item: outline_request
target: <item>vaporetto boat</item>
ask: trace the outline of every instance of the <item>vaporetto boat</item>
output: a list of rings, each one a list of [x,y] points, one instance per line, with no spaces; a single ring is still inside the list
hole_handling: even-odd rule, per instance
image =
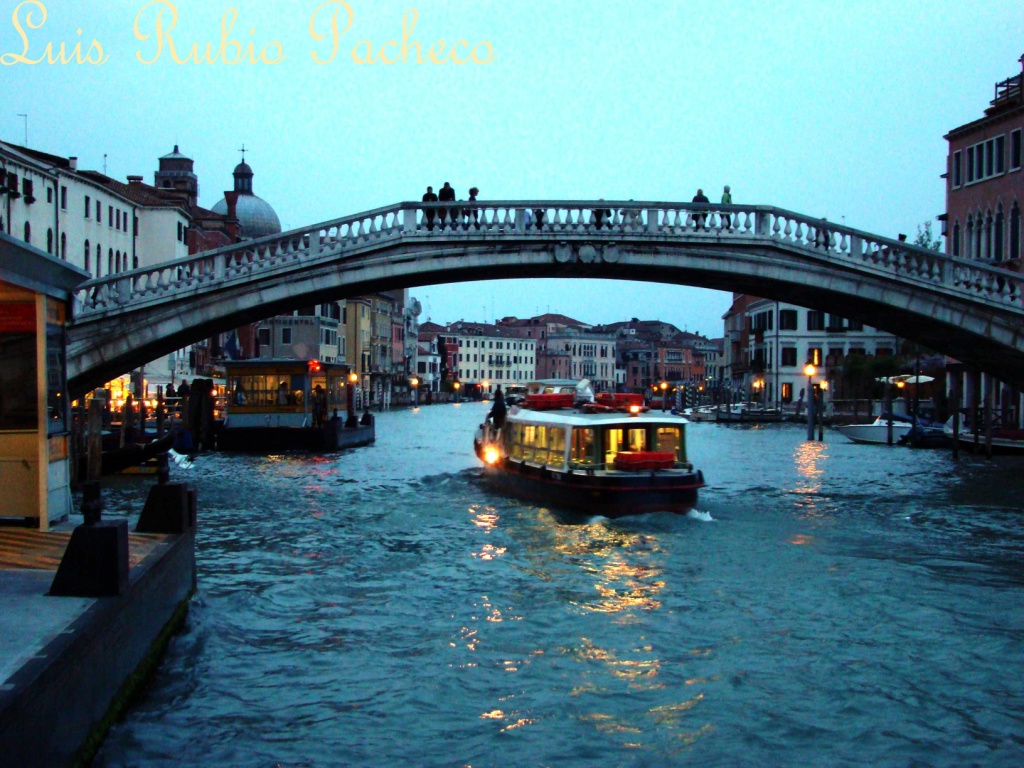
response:
[[[641,395],[593,395],[588,382],[574,384],[531,383],[531,392],[520,406],[513,406],[499,429],[486,422],[479,427],[473,443],[476,453],[485,465],[484,476],[505,493],[540,504],[610,517],[657,511],[684,513],[696,506],[699,489],[705,486],[704,476],[687,458],[685,436],[688,420],[676,414],[646,410]]]

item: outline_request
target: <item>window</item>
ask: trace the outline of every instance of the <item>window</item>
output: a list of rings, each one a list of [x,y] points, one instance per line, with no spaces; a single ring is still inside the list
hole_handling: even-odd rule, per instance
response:
[[[271,342],[270,333],[270,328],[259,328],[258,331],[258,344],[261,346],[269,346]]]
[[[67,260],[67,242],[66,233],[61,233],[60,244],[60,255],[63,260]]]
[[[985,140],[966,149],[967,159],[967,176],[966,183],[981,181],[1000,174],[1004,173],[1005,135]],[[956,178],[955,169],[954,170],[954,186]],[[1012,134],[1011,136],[1011,155],[1012,153]]]
[[[24,202],[27,204],[32,204],[35,200],[33,192],[33,181],[25,176],[22,181],[22,190],[24,198]]]
[[[1003,259],[1004,220],[1003,212],[1001,206],[997,210],[994,221],[993,242],[993,257],[996,262],[1001,262]]]
[[[47,229],[47,253],[52,255],[53,251],[53,233],[52,229]]]
[[[96,248],[96,276],[99,277],[101,276],[102,256],[102,252],[101,245],[97,243]]]
[[[85,197],[84,214],[87,219],[90,215],[91,209],[91,201],[90,196],[86,195]]]
[[[115,272],[114,257],[114,252],[112,248],[108,248],[108,275]]]
[[[1008,259],[1019,259],[1021,256],[1021,224],[1020,209],[1015,202],[1010,214],[1009,243]]]
[[[84,247],[84,268],[86,272],[91,272],[91,256],[90,243],[86,239]]]
[[[47,187],[47,203],[49,204],[53,202],[53,190],[51,187]]]
[[[955,257],[959,257],[960,253],[960,227],[959,222],[955,223],[953,228],[952,249],[952,255]]]
[[[1009,166],[1010,170],[1016,170],[1021,168],[1022,160],[1022,129],[1015,129],[1010,136],[1010,151]]]
[[[114,225],[114,211],[113,207],[108,205],[108,226],[113,227]]]
[[[31,243],[31,227],[30,223],[26,221],[24,225],[24,239],[26,243]]]
[[[286,327],[281,329],[281,340],[282,344],[292,344],[292,328]]]
[[[60,197],[60,205],[63,210],[67,210],[67,186],[61,186]]]
[[[102,222],[102,209],[101,202],[97,199],[95,206],[95,218],[97,222]]]
[[[781,366],[786,367],[797,367],[797,351],[795,347],[786,347],[781,350]]]
[[[819,367],[822,365],[822,352],[821,348],[815,347],[808,348],[808,362]]]
[[[819,331],[824,330],[825,324],[825,316],[823,312],[814,310],[808,310],[807,315],[807,331]]]
[[[798,330],[798,314],[796,310],[790,309],[785,310],[781,310],[779,314],[780,324],[780,330]]]
[[[962,155],[961,151],[956,151],[953,156],[952,165],[952,183],[953,187],[959,187],[962,183]]]
[[[855,320],[847,320],[847,326],[848,330],[853,331],[863,331],[864,327],[863,323],[859,321]]]

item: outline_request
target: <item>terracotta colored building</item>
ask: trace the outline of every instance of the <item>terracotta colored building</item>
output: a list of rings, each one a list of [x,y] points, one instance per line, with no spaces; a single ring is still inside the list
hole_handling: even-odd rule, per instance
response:
[[[994,97],[982,117],[953,129],[944,137],[949,143],[946,179],[947,194],[946,213],[940,217],[947,240],[947,251],[950,255],[997,264],[1017,271],[1021,271],[1021,209],[1024,204],[1024,171],[1022,167],[1022,134],[1024,130],[1024,55],[1020,60],[1023,71],[995,84]]]

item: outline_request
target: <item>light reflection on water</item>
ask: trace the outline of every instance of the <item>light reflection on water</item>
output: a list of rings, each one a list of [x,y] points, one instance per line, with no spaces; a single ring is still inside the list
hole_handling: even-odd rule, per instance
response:
[[[689,454],[709,480],[694,516],[649,515],[612,521],[571,515],[496,496],[480,482],[469,440],[487,407],[467,402],[379,416],[377,446],[336,456],[202,456],[187,476],[200,489],[199,592],[193,602],[186,632],[174,639],[152,689],[108,739],[97,766],[647,765],[684,763],[1009,765],[1023,762],[1018,715],[1024,700],[1015,672],[1024,653],[1021,570],[1024,540],[1015,489],[998,494],[993,483],[1012,484],[1020,472],[991,464],[952,464],[946,454],[850,444],[836,433],[808,443],[801,425],[751,430],[696,424],[688,428]],[[108,509],[135,504],[146,488],[108,489]]]

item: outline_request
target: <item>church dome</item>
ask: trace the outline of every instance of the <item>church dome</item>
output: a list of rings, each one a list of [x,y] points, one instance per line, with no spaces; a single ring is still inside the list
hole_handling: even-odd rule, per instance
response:
[[[279,219],[272,206],[260,197],[250,194],[239,194],[236,204],[235,212],[241,228],[241,236],[247,239],[253,239],[280,233],[282,230]],[[215,213],[227,216],[228,208],[226,200],[222,199],[211,209]]]
[[[245,162],[244,158],[234,169],[234,191],[238,194],[235,206],[235,213],[240,225],[242,238],[253,239],[280,233],[282,231],[279,219],[272,206],[260,197],[254,195],[252,191],[252,179],[254,175],[250,166]],[[212,209],[215,214],[228,215],[227,200],[222,198]]]

